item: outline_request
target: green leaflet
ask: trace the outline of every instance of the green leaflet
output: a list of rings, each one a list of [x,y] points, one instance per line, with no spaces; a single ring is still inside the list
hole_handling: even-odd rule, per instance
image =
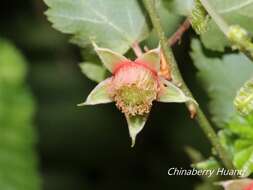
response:
[[[235,96],[234,103],[235,107],[240,114],[246,116],[252,113],[253,109],[253,79],[251,79],[245,83],[237,93],[236,98]]]
[[[139,42],[145,39],[149,32],[148,26],[144,15],[139,4],[136,0],[108,0],[104,1],[100,0],[77,0],[73,1],[67,0],[43,0],[49,8],[46,14],[52,23],[54,28],[64,33],[72,35],[72,42],[73,42],[83,47],[89,44],[93,41],[103,47],[111,49],[120,53],[125,53],[131,46],[135,42]]]
[[[200,1],[201,0],[195,0],[194,2],[194,6],[191,12],[190,19],[193,29],[195,30],[197,34],[201,34],[207,31],[208,27],[208,23],[210,19],[210,18],[207,12],[203,6],[202,5]]]
[[[235,118],[231,120],[229,124],[225,126],[226,129],[219,132],[219,137],[222,144],[225,148],[229,150],[233,159],[233,162],[236,168],[245,171],[244,176],[248,176],[252,173],[253,173],[253,123],[253,117],[251,116],[246,118],[239,117],[235,117]]]
[[[7,190],[7,189],[14,190],[40,190],[40,182],[37,170],[37,158],[34,149],[34,145],[36,141],[36,137],[33,124],[34,110],[34,103],[33,98],[29,90],[25,84],[26,68],[26,64],[24,59],[18,50],[10,43],[4,40],[0,39],[0,115],[0,189]]]

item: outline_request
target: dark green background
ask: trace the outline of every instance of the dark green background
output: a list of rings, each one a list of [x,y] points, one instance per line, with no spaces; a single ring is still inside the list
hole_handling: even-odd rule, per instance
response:
[[[186,145],[195,147],[207,155],[209,151],[209,144],[195,122],[189,119],[189,114],[183,104],[161,104],[155,103],[150,118],[143,131],[138,137],[135,148],[130,148],[130,140],[126,122],[123,116],[112,104],[89,107],[76,107],[77,103],[83,101],[90,91],[96,84],[88,80],[79,70],[78,63],[83,61],[79,48],[68,43],[67,36],[52,29],[43,12],[47,9],[41,0],[6,0],[1,2],[0,11],[0,36],[11,40],[24,54],[29,64],[29,75],[27,80],[30,85],[37,102],[37,112],[35,120],[39,138],[37,148],[40,164],[40,172],[43,179],[43,190],[114,190],[144,189],[148,190],[159,189],[176,189],[180,190],[191,189],[200,181],[197,177],[171,176],[166,175],[168,168],[173,167],[189,168],[190,161],[184,150]],[[193,90],[194,94],[204,102],[208,102],[195,79],[195,70],[188,55],[189,49],[189,39],[193,32],[188,32],[184,37],[181,44],[175,47],[176,56],[179,61],[180,67],[187,82]]]

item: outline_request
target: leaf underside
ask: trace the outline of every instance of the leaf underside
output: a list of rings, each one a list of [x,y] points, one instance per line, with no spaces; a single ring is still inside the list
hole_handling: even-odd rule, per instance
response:
[[[53,27],[64,33],[73,35],[71,41],[83,47],[91,43],[91,40],[94,41],[102,47],[105,47],[124,54],[131,46],[135,42],[139,42],[143,40],[147,37],[149,31],[145,17],[138,2],[135,0],[106,0],[106,3],[102,0],[44,0],[44,1],[50,9],[45,13],[48,17],[49,21],[53,23]]]

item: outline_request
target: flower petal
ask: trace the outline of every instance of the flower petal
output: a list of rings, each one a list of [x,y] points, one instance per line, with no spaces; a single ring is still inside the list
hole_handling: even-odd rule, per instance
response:
[[[110,85],[112,78],[109,78],[99,83],[91,92],[84,103],[78,104],[78,106],[91,105],[101,104],[113,102],[113,99],[109,96],[108,91],[108,86]]]
[[[172,83],[166,80],[162,79],[162,82],[166,85],[162,90],[159,96],[157,101],[162,102],[176,102],[178,103],[189,102],[189,101],[194,103],[194,104],[198,105],[196,101],[190,97],[186,96],[183,91]]]
[[[129,133],[132,140],[132,142],[131,146],[132,148],[135,144],[136,137],[140,132],[143,128],[147,120],[148,116],[149,115],[142,115],[130,116],[126,115],[126,117],[128,125]]]
[[[153,49],[145,53],[140,57],[135,60],[136,64],[137,63],[139,62],[148,64],[148,66],[149,66],[156,71],[159,72],[160,68],[160,48],[155,48],[157,49]]]
[[[120,54],[109,49],[103,48],[98,47],[94,42],[93,45],[98,55],[101,60],[106,68],[112,73],[117,64],[119,64],[123,62],[130,61],[127,58]]]

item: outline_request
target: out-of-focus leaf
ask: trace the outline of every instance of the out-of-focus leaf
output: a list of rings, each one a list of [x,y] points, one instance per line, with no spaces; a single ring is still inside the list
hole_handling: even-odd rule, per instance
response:
[[[242,170],[246,173],[244,173],[245,176],[249,176],[253,171],[253,145],[236,153],[233,160],[235,167]]]
[[[253,79],[252,79],[248,81],[247,81],[239,91],[238,91],[234,101],[234,104],[239,113],[245,116],[249,115],[253,110]],[[253,76],[253,73],[252,74]]]
[[[212,157],[204,161],[202,161],[192,165],[193,167],[198,169],[201,170],[211,170],[220,168],[220,164],[218,162],[215,158]]]
[[[200,43],[198,40],[192,40],[192,51],[191,56],[193,60],[195,65],[199,71],[198,76],[207,92],[211,100],[209,106],[213,121],[218,125],[222,126],[229,121],[232,116],[236,115],[236,112],[233,106],[233,100],[235,96],[237,91],[243,84],[246,80],[252,76],[253,70],[253,65],[250,60],[241,54],[229,54],[225,55],[221,58],[209,57],[204,53]]]
[[[1,39],[0,42],[0,113],[0,189],[7,190],[40,190],[40,182],[37,170],[37,159],[34,150],[34,145],[36,141],[36,137],[33,126],[34,104],[32,96],[26,85],[24,84],[25,80],[26,68],[25,60],[17,49],[13,45],[6,41]]]
[[[8,43],[0,39],[1,41],[0,45],[1,51],[0,62],[1,66],[0,73],[0,82],[4,82],[9,84],[10,85],[19,85],[22,83],[23,83],[26,73],[25,62],[24,58],[21,56],[18,50]]]
[[[230,24],[236,25],[237,24],[243,27],[250,32],[253,32],[253,25],[248,23],[251,23],[253,18],[253,1],[249,0],[222,0],[224,1],[217,0],[213,0],[209,2],[217,12]],[[209,25],[209,30],[201,36],[201,38],[205,46],[210,49],[215,50],[223,51],[225,47],[229,45],[227,38],[224,35],[221,31],[213,21],[211,21]]]
[[[49,20],[53,23],[53,27],[64,33],[72,34],[72,42],[73,42],[83,47],[90,43],[91,39],[101,46],[111,49],[120,53],[125,53],[131,46],[136,41],[140,42],[146,38],[149,30],[146,21],[145,17],[137,0],[109,0],[105,1],[99,0],[77,0],[73,1],[65,0],[44,0],[47,5],[48,5],[49,9],[46,13]]]
[[[80,63],[79,65],[81,69],[81,70],[89,79],[99,83],[99,82],[103,81],[106,77],[106,69],[101,65],[96,64],[87,62],[83,63]]]
[[[180,15],[186,16],[190,15],[192,10],[194,6],[194,0],[163,0],[167,8],[171,11]]]

